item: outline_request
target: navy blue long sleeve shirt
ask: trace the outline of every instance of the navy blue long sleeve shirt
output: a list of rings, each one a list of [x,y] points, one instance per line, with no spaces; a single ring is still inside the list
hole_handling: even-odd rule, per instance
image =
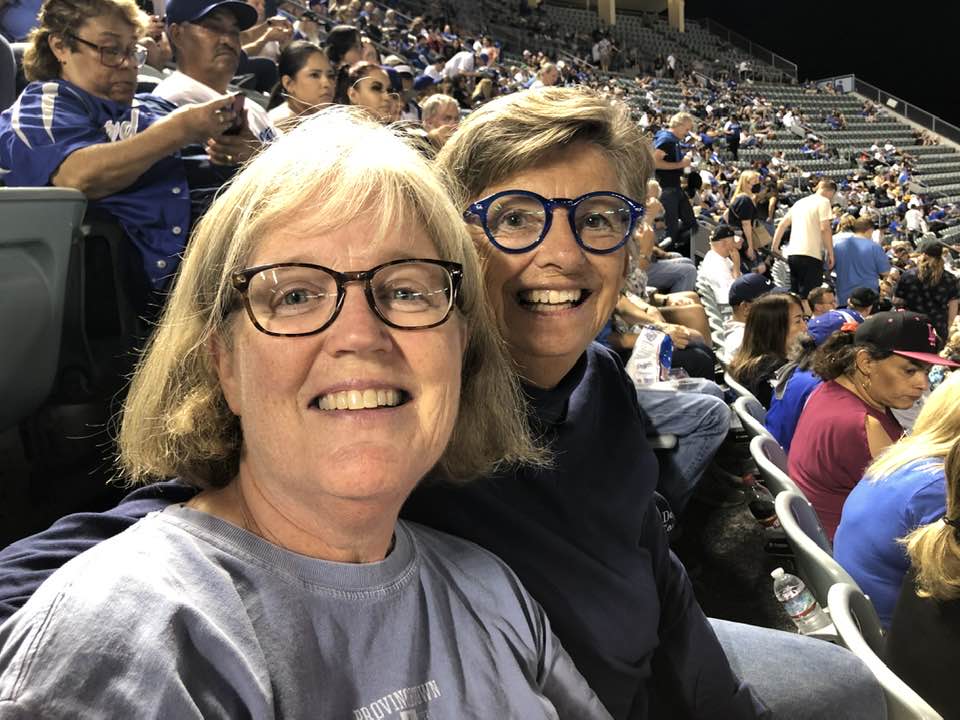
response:
[[[478,543],[504,559],[546,611],[556,633],[581,672],[615,718],[626,720],[653,718],[735,720],[760,716],[750,690],[734,676],[712,628],[697,604],[683,566],[670,551],[653,498],[658,475],[656,458],[645,440],[645,426],[632,385],[614,354],[595,343],[554,390],[526,389],[531,402],[531,421],[553,452],[553,466],[546,468],[515,468],[459,486],[427,481],[410,497],[402,516]],[[0,622],[20,607],[45,578],[74,555],[119,532],[149,512],[190,499],[197,490],[173,480],[139,489],[107,513],[69,515],[48,530],[7,547],[0,555]]]

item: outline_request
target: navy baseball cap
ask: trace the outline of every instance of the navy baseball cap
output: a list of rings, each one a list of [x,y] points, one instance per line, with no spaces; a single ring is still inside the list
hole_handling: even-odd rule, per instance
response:
[[[165,9],[165,20],[167,24],[189,23],[199,20],[215,10],[222,7],[231,10],[237,19],[239,30],[246,30],[256,24],[258,17],[257,10],[251,5],[241,0],[168,0]]]
[[[846,323],[851,322],[859,323],[852,313],[835,310],[831,310],[819,316],[814,317],[809,320],[807,324],[808,331],[817,346],[821,345],[827,338],[842,328]]]
[[[731,285],[728,294],[728,303],[732,308],[744,302],[751,302],[770,292],[785,292],[785,290],[777,287],[763,275],[756,273],[748,273],[736,278]]]
[[[926,315],[909,311],[889,311],[871,315],[860,325],[855,334],[855,341],[869,343],[883,350],[926,363],[960,367],[960,364],[938,356],[943,344]]]

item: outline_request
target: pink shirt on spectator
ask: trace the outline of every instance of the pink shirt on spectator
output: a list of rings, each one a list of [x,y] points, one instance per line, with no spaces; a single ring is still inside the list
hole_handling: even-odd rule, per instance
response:
[[[790,449],[788,471],[791,478],[803,491],[817,512],[821,523],[832,541],[846,497],[860,480],[872,459],[866,435],[865,419],[868,414],[876,418],[894,442],[902,435],[902,428],[889,411],[883,412],[868,405],[855,394],[834,381],[824,383],[812,393],[800,417]]]

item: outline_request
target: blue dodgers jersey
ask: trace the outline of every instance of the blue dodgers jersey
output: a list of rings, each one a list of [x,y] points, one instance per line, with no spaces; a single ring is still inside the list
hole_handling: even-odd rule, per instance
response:
[[[146,104],[136,98],[130,106],[93,96],[65,80],[30,83],[11,108],[0,114],[0,177],[7,186],[40,187],[50,185],[52,176],[71,153],[91,145],[128,139],[143,131],[166,114],[162,102]],[[143,256],[144,269],[155,288],[166,286],[178,265],[189,234],[191,219],[190,194],[179,152],[158,161],[124,191],[89,202],[89,208],[105,210],[116,218]]]

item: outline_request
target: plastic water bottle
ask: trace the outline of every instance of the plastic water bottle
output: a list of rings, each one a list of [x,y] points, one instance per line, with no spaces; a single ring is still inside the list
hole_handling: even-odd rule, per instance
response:
[[[800,632],[804,634],[810,633],[828,626],[832,622],[800,578],[785,572],[781,567],[774,570],[771,575],[774,579],[774,593],[777,599],[781,602]]]

